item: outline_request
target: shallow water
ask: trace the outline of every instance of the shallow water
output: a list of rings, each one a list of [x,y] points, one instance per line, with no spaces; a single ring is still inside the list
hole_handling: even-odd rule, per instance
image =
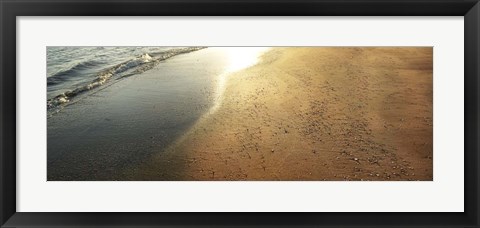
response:
[[[149,70],[156,66],[159,63],[172,57],[201,49],[201,47],[47,47],[47,107],[50,115],[57,113],[66,105],[104,86],[109,85],[117,80],[127,77],[134,76]]]

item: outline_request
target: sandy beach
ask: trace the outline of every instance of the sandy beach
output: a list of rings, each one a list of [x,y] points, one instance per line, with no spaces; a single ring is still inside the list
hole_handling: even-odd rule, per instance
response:
[[[149,158],[139,162],[135,169],[125,169],[121,175],[127,180],[352,180],[433,180],[433,129],[432,125],[433,97],[432,48],[369,48],[308,47],[286,48],[277,47],[271,49],[262,56],[260,62],[254,66],[227,75],[225,89],[217,108],[201,117],[170,145],[166,149],[156,151]]]

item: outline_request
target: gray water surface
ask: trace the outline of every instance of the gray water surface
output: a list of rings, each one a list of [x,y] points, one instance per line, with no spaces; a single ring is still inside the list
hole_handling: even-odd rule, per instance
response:
[[[197,51],[176,56],[160,63],[152,69],[137,75],[119,80],[113,84],[100,89],[92,94],[64,107],[62,111],[52,116],[47,119],[47,176],[48,181],[57,180],[125,180],[124,170],[135,169],[148,160],[151,155],[162,152],[167,146],[173,142],[195,123],[213,104],[217,78],[225,69],[226,60],[208,49]]]

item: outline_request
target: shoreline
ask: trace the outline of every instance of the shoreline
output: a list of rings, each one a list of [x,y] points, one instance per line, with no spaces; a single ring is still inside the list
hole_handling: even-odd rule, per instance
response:
[[[223,89],[222,84],[228,73],[248,66],[255,63],[262,48],[220,48],[212,47],[175,56],[164,61],[156,62],[152,68],[129,77],[109,83],[64,106],[62,111],[47,117],[47,181],[83,180],[126,180],[130,172],[140,169],[154,154],[165,150],[180,139],[200,120],[212,113],[220,102],[218,98],[222,98]],[[170,171],[178,168],[170,165]]]
[[[203,49],[183,55],[179,55],[160,63],[154,68],[132,77],[124,78],[97,90],[93,93],[75,101],[75,105],[67,105],[58,113],[47,119],[47,181],[81,180],[125,180],[124,170],[135,170],[153,154],[172,143],[195,123],[197,119],[213,105],[215,76],[223,71],[225,63],[212,61],[223,54]]]
[[[159,151],[135,171],[125,171],[129,180],[433,180],[432,73],[432,48],[294,48],[273,48],[263,55],[262,60],[256,65],[231,74],[227,81],[222,103],[214,113],[200,119],[178,140],[164,151]]]

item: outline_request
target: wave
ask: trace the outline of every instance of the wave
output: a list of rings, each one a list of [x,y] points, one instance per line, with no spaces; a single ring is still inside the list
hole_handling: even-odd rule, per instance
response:
[[[59,84],[72,77],[72,75],[77,75],[82,73],[82,71],[88,70],[94,67],[98,66],[104,62],[102,62],[94,60],[90,60],[92,61],[89,61],[78,63],[66,70],[63,70],[58,72],[47,78],[47,86],[50,86]]]
[[[47,100],[47,111],[57,110],[69,102],[73,98],[83,93],[103,85],[110,81],[112,78],[121,79],[141,73],[151,69],[160,62],[175,56],[178,55],[192,52],[205,48],[203,47],[190,47],[186,48],[171,49],[163,52],[145,53],[132,59],[100,71],[93,80],[88,83],[69,91],[67,91]],[[67,70],[55,74],[47,78],[47,85],[54,85],[66,79],[67,75],[76,74],[78,71],[88,69],[97,65],[100,62],[90,61],[78,64]]]

